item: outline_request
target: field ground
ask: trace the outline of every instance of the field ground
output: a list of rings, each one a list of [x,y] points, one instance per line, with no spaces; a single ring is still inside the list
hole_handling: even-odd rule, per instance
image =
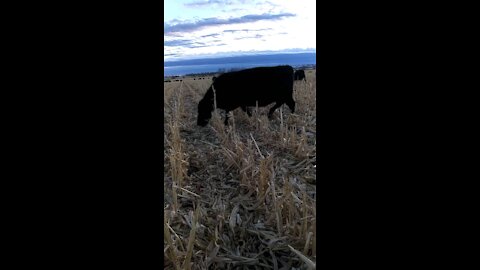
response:
[[[207,126],[202,128],[196,125],[197,105],[211,83],[211,76],[202,81],[184,77],[182,82],[164,83],[165,132],[164,137],[165,160],[164,189],[164,249],[165,269],[311,269],[315,267],[316,255],[316,87],[315,70],[306,70],[307,82],[295,81],[294,99],[296,103],[296,110],[293,115],[285,104],[275,111],[272,121],[266,115],[270,106],[253,111],[253,116],[249,117],[240,109],[233,111],[227,127],[223,125],[224,112],[215,113]]]

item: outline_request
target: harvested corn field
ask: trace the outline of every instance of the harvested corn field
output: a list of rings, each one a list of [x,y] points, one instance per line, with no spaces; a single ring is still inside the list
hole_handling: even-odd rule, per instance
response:
[[[164,192],[164,269],[314,269],[316,260],[316,87],[315,70],[306,70],[307,81],[294,81],[294,98],[297,109],[293,115],[285,104],[276,110],[271,121],[267,117],[268,109],[274,105],[253,109],[251,118],[240,109],[231,112],[228,126],[223,125],[224,110],[215,111],[208,125],[204,127],[197,126],[197,105],[211,83],[211,78],[200,80],[189,78],[164,84],[164,150]]]

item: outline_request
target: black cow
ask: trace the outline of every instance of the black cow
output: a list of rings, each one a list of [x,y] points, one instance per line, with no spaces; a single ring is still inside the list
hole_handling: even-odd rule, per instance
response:
[[[205,126],[211,117],[214,109],[214,94],[213,89],[215,89],[216,103],[217,107],[226,111],[225,125],[228,123],[228,112],[240,107],[250,116],[252,115],[246,106],[256,106],[257,102],[259,107],[266,106],[276,101],[276,104],[269,110],[268,117],[270,118],[275,110],[282,105],[286,103],[293,114],[295,109],[295,103],[293,99],[293,68],[290,66],[279,66],[275,67],[261,67],[226,73],[212,79],[214,81],[198,105],[198,112],[197,125],[201,126]]]
[[[300,80],[304,79],[302,80],[306,81],[306,78],[304,70],[297,70],[296,72],[295,70],[294,79],[295,80]]]

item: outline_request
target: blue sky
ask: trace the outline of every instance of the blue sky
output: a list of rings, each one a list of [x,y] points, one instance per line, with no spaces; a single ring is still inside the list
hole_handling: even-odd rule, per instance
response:
[[[261,0],[164,0],[164,61],[172,60],[214,57],[272,52],[316,52],[316,0],[273,0],[269,1]]]

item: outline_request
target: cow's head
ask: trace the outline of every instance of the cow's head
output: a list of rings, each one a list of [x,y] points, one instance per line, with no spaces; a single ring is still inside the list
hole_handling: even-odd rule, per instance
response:
[[[202,127],[206,126],[212,116],[212,113],[214,105],[213,97],[214,99],[212,87],[210,87],[207,92],[203,99],[199,102],[198,106],[198,110],[197,125],[202,126]]]

